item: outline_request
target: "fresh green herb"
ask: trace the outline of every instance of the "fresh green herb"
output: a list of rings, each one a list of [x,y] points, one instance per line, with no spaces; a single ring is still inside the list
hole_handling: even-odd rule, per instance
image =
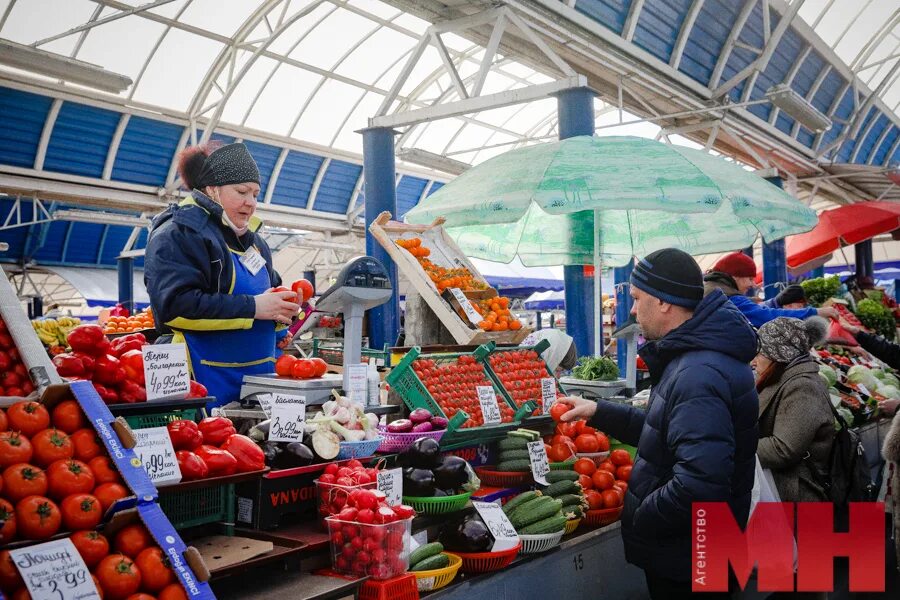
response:
[[[857,316],[864,326],[872,330],[890,340],[894,339],[896,331],[896,322],[891,310],[881,303],[871,299],[865,299],[858,302],[857,307]]]
[[[840,280],[838,276],[832,276],[828,277],[811,279],[801,283],[806,297],[809,304],[816,307],[820,306],[830,298],[834,297],[840,289],[841,285]]]
[[[582,357],[576,366],[572,371],[572,375],[577,379],[609,381],[619,378],[619,369],[615,361],[607,357],[593,358],[595,357]]]

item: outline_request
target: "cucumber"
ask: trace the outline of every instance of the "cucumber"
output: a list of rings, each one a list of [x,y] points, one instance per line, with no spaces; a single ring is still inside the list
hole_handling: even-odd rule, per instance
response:
[[[516,496],[503,505],[502,508],[505,514],[509,515],[516,508],[529,501],[538,498],[543,494],[539,491],[527,491]]]
[[[585,513],[583,505],[565,505],[562,510],[563,514],[570,520],[583,518]]]
[[[560,500],[563,504],[563,511],[570,506],[581,506],[585,504],[585,500],[582,494],[565,494],[564,495],[554,496],[555,499]]]
[[[574,482],[579,479],[579,474],[574,471],[559,470],[555,471],[552,470],[546,474],[546,479],[550,484],[566,480]]]
[[[525,450],[501,450],[499,457],[498,462],[507,462],[517,460],[529,460],[529,465],[530,463],[529,453],[527,449]]]
[[[410,553],[409,560],[410,565],[414,565],[424,560],[441,553],[444,549],[441,543],[437,542],[433,542],[422,545]]]
[[[496,468],[497,471],[508,472],[531,472],[531,464],[529,460],[516,459],[518,460],[513,460],[499,463]]]
[[[567,519],[564,515],[557,513],[525,527],[518,532],[527,535],[535,535],[557,533],[565,529]]]
[[[561,470],[565,470],[569,471],[573,470],[575,462],[575,458],[567,461],[561,462],[553,462],[549,464],[551,471]]]
[[[532,441],[536,441],[542,438],[540,432],[533,430],[520,428],[518,431],[523,432],[525,432],[532,436]]]
[[[553,483],[543,490],[543,494],[554,497],[567,494],[581,493],[581,487],[574,481],[568,479],[559,481]]]
[[[428,557],[414,564],[410,567],[410,571],[428,571],[445,568],[450,565],[450,558],[446,554],[441,553]]]
[[[500,451],[515,450],[527,450],[528,439],[520,437],[506,437],[498,442],[498,447]]]
[[[524,439],[528,442],[538,441],[540,439],[540,434],[536,432],[530,430],[522,429],[517,429],[519,430],[512,431],[507,434],[507,437],[516,437],[522,439]]]
[[[521,528],[551,516],[560,511],[563,503],[545,496],[543,496],[524,505],[515,510],[508,518],[517,531]],[[540,503],[535,505],[532,503]]]

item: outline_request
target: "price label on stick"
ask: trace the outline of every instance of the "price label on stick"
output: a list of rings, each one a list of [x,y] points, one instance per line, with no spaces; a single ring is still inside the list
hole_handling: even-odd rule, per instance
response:
[[[306,400],[304,396],[289,395],[274,393],[271,411],[271,419],[268,440],[282,442],[298,442],[302,441],[305,423]]]
[[[473,501],[473,505],[488,528],[494,540],[491,552],[497,552],[514,548],[519,542],[519,538],[517,532],[500,506],[491,502],[487,502]]]
[[[460,305],[470,322],[475,325],[481,322],[483,319],[482,315],[477,312],[471,302],[459,288],[450,288],[451,293]]]
[[[549,485],[545,477],[550,470],[548,457],[542,440],[530,442],[527,445],[532,474],[535,481],[543,485]]]
[[[543,414],[549,414],[552,407],[556,400],[556,390],[555,379],[550,377],[541,378],[541,390],[542,398]]]
[[[151,480],[158,487],[174,484],[180,482],[182,477],[173,446],[166,427],[154,427],[156,428],[138,429],[134,430],[136,440],[135,453],[141,461]]]
[[[83,559],[69,538],[65,538],[10,551],[11,558],[18,569],[32,600],[82,600],[99,599],[100,597],[90,573]]]
[[[379,471],[377,477],[377,488],[387,496],[386,501],[388,505],[395,506],[402,503],[402,468]]]
[[[350,389],[348,390],[350,400],[365,406],[367,405],[368,377],[368,365],[364,363],[355,364],[349,365],[349,385]]]
[[[179,399],[184,399],[190,392],[190,379],[188,366],[186,346],[180,343],[175,344],[146,345],[142,349],[147,398],[147,401]]]
[[[478,386],[477,391],[483,417],[484,424],[497,424],[501,423],[501,416],[495,389],[491,386]]]

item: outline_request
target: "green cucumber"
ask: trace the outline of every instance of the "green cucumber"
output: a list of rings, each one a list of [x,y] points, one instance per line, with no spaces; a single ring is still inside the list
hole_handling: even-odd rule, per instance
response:
[[[529,442],[537,441],[541,439],[541,435],[537,432],[525,429],[520,429],[509,432],[506,437],[515,437],[519,438],[524,439]]]
[[[561,470],[568,471],[572,471],[575,463],[575,458],[567,461],[561,462],[551,462],[549,465],[551,471]]]
[[[498,442],[498,447],[500,451],[515,450],[523,450],[527,451],[528,440],[521,437],[506,437]]]
[[[506,472],[531,472],[531,464],[529,460],[518,459],[499,463],[496,468],[497,471]]]
[[[563,510],[570,506],[583,506],[586,502],[583,495],[579,494],[567,494],[556,496],[554,496],[555,499],[560,500],[563,504]]]
[[[583,518],[585,514],[585,508],[581,505],[565,505],[562,510],[563,514],[570,520]]]
[[[519,533],[527,535],[536,535],[556,533],[564,530],[568,519],[565,515],[558,513],[520,529]]]
[[[579,479],[579,474],[574,471],[560,470],[555,471],[551,470],[546,474],[545,478],[550,484],[565,480],[574,482]]]
[[[450,559],[448,555],[441,553],[421,560],[413,565],[409,570],[415,572],[436,570],[444,568],[450,565]]]
[[[561,495],[579,493],[582,491],[580,485],[574,481],[566,479],[552,483],[546,488],[542,490],[545,495],[556,497]]]
[[[537,491],[526,491],[514,497],[502,506],[504,513],[508,515],[516,508],[531,500],[535,499],[541,496],[543,492]]]
[[[409,559],[409,563],[413,565],[441,553],[444,549],[441,543],[437,542],[432,542],[420,546],[410,553]]]
[[[559,512],[562,506],[561,502],[543,496],[543,497],[525,504],[514,511],[508,518],[517,531],[521,528],[549,517]],[[530,506],[536,502],[540,502],[540,504]]]
[[[501,450],[498,461],[499,463],[520,460],[529,460],[530,465],[530,455],[528,450]]]

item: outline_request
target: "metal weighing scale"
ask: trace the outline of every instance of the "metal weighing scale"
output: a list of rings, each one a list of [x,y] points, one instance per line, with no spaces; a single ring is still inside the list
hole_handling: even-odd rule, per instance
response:
[[[611,399],[622,396],[629,397],[634,394],[636,387],[636,364],[637,338],[641,329],[632,316],[619,328],[614,331],[611,337],[627,344],[627,353],[626,357],[627,365],[625,378],[608,381],[592,381],[577,379],[573,377],[561,377],[560,382],[568,392],[578,392],[591,399],[596,399],[600,398]]]
[[[303,394],[308,405],[322,404],[330,398],[332,389],[339,388],[349,390],[349,365],[361,363],[362,323],[365,311],[385,303],[391,298],[393,291],[387,271],[380,261],[367,255],[351,259],[337,275],[335,283],[319,297],[316,308],[323,312],[341,312],[344,317],[343,375],[327,374],[318,379],[301,380],[269,374],[244,376],[240,394],[241,400],[251,400],[254,395],[265,393]]]

